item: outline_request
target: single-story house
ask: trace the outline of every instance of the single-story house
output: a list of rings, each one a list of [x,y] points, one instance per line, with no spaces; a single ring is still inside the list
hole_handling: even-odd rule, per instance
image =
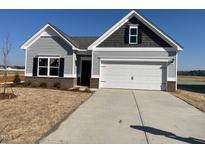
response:
[[[52,85],[58,82],[65,88],[69,88],[78,85],[85,85],[94,88],[114,88],[137,89],[154,90],[175,91],[177,88],[177,56],[179,52],[183,50],[183,47],[143,16],[133,9],[127,15],[114,25],[101,36],[99,37],[86,37],[77,36],[73,37],[69,36],[55,26],[49,23],[47,24],[21,46],[21,49],[25,49],[25,80],[40,84],[45,81],[48,85]]]

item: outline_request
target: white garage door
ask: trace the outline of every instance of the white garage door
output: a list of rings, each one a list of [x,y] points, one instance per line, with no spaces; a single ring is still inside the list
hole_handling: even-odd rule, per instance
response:
[[[167,77],[166,65],[162,63],[150,62],[133,62],[123,61],[119,62],[113,61],[103,61],[101,62],[100,81],[100,87],[103,88],[119,88],[134,89],[138,89],[159,90],[166,90],[166,75]]]

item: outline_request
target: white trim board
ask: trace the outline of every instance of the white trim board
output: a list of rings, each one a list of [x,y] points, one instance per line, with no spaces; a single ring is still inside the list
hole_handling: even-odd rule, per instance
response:
[[[179,45],[172,39],[165,34],[155,26],[151,23],[148,21],[137,12],[134,10],[133,10],[129,13],[123,18],[113,26],[107,31],[99,38],[93,43],[88,47],[88,50],[93,50],[95,48],[107,38],[112,34],[124,24],[130,19],[133,17],[135,17],[139,20],[144,24],[147,26],[160,37],[164,40],[170,44],[171,44],[179,51],[184,49]]]
[[[142,52],[147,51],[161,51],[174,52],[177,50],[173,48],[169,48],[153,47],[138,47],[140,48],[132,47],[133,48],[129,47],[122,47],[120,48],[94,48],[93,50],[94,52],[99,51],[119,51],[117,52],[131,51],[135,52],[140,51],[144,51]]]
[[[168,77],[167,81],[177,81],[175,77]]]
[[[25,73],[25,77],[27,76],[31,77],[29,76],[33,76],[32,73]]]
[[[92,75],[91,78],[95,78],[97,79],[101,76],[97,75]]]
[[[105,58],[101,58],[100,61],[129,61],[144,62],[169,62],[169,59],[163,58],[165,59],[153,59],[155,58],[151,59],[152,58],[148,59],[142,59],[144,58],[138,59],[130,59],[132,58],[128,59],[115,59]]]
[[[72,68],[72,73],[73,75],[77,73],[76,59],[77,59],[75,52],[73,52],[73,53],[72,57],[73,55],[72,60],[73,60],[72,65],[73,65]]]
[[[76,78],[76,74],[64,74],[64,77],[57,77],[60,78]],[[26,72],[25,77],[36,77],[38,78],[39,76],[34,76],[31,74],[33,73],[27,73]],[[41,76],[39,77],[48,77],[46,76]],[[51,76],[48,78],[52,77],[54,76]],[[55,78],[56,78],[56,77],[55,76]]]
[[[175,64],[176,68],[175,69],[176,73],[175,71],[176,75],[175,73],[176,76],[175,77],[176,81],[175,88],[177,90],[178,79],[177,81],[178,77],[177,75],[178,69],[178,55],[176,53],[175,60],[176,63]]]
[[[60,77],[63,78],[67,78],[65,77],[70,78],[76,78],[78,76],[75,74],[64,74],[64,77]]]
[[[27,69],[27,49],[25,49],[25,63],[24,61],[25,67],[25,72],[24,73],[26,77]]]
[[[94,65],[93,58],[93,53],[95,52],[91,52],[92,55],[91,60],[91,78],[93,75],[93,71],[94,73],[93,66]]]

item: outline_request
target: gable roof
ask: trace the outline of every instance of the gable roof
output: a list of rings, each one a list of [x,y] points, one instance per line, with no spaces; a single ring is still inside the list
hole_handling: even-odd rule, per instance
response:
[[[63,36],[76,47],[80,46],[77,44],[79,43],[74,40],[69,36],[61,30],[52,24],[49,23],[49,25],[50,25],[54,28]]]
[[[97,38],[100,38],[96,36],[73,36],[71,37],[69,36],[57,27],[52,24],[48,23],[29,39],[21,46],[21,49],[25,49],[38,39],[42,32],[48,28],[49,27],[53,30],[61,37],[72,46],[74,50],[87,50],[88,46],[90,46],[93,42],[97,40]]]
[[[148,27],[160,37],[164,40],[169,44],[177,49],[178,51],[183,50],[183,47],[173,39],[160,29],[151,22],[134,10],[133,10],[129,13],[123,18],[108,30],[101,36],[100,37],[92,36],[75,36],[71,37],[69,36],[65,33],[55,26],[49,23],[47,24],[42,28],[35,34],[29,39],[21,46],[21,49],[25,49],[30,46],[33,42],[35,42],[48,27],[52,29],[55,32],[63,39],[69,44],[72,46],[73,50],[83,50],[81,51],[88,50],[92,50],[96,47],[112,34],[119,28],[124,24],[130,19],[133,17],[135,17]]]
[[[131,12],[127,14],[127,15],[114,25],[108,30],[100,37],[88,47],[88,50],[93,50],[95,48],[107,38],[117,30],[123,25],[130,19],[133,17],[135,17],[148,27],[155,33],[165,41],[169,44],[177,49],[178,51],[183,50],[183,47],[173,39],[164,32],[161,30],[159,28],[149,21],[144,17],[134,10],[131,11]]]
[[[86,49],[95,41],[100,37],[94,36],[73,36],[70,38],[78,43],[78,48],[82,49]]]
[[[39,38],[44,31],[49,27],[50,28],[55,32],[69,44],[71,45],[73,49],[78,49],[78,43],[72,39],[66,34],[58,28],[53,25],[49,23],[48,23],[36,33],[21,46],[21,49],[26,49],[28,47]]]

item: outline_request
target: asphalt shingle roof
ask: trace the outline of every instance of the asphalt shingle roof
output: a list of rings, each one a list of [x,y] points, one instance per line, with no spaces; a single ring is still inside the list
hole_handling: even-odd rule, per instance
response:
[[[49,25],[50,25],[55,29],[64,37],[71,43],[76,47],[78,47],[78,43],[76,41],[72,40],[70,36],[69,36],[57,27],[49,23]]]
[[[86,49],[95,41],[100,37],[92,36],[74,36],[70,38],[72,39],[77,42],[78,42],[78,48],[82,49]]]
[[[69,36],[61,30],[55,26],[49,23],[53,28],[54,28],[64,37],[76,47],[80,49],[87,49],[88,47],[89,46],[96,40],[100,37],[92,36],[75,36],[71,37]]]

